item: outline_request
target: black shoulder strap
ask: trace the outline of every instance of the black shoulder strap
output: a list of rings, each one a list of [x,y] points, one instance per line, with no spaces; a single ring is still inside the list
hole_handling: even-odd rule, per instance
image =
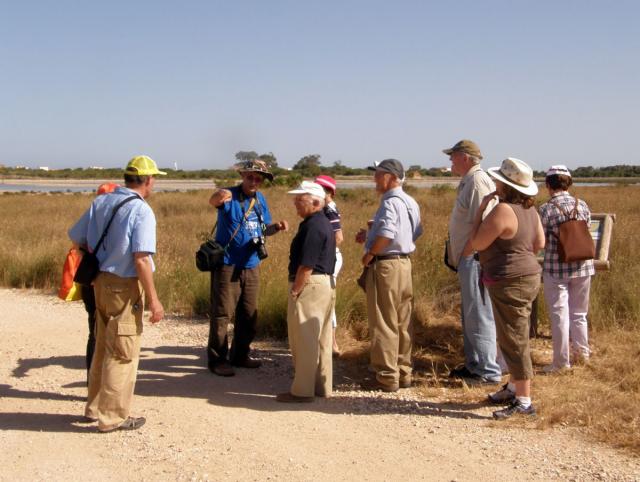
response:
[[[394,196],[390,196],[386,199],[397,198],[399,198],[405,206],[407,209],[407,213],[412,229],[412,237],[415,230],[415,228],[413,219],[411,215],[411,210],[408,204],[402,197],[395,195]]]
[[[132,200],[140,197],[137,195],[132,195],[122,201],[115,207],[107,224],[99,240],[94,249],[94,253],[97,253],[103,241],[106,236],[109,229],[117,212],[123,205]]]

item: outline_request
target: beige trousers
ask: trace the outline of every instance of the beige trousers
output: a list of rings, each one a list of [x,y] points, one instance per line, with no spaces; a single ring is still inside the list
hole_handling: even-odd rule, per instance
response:
[[[122,278],[109,273],[101,272],[96,279],[94,286],[96,302],[96,346],[89,377],[88,398],[85,411],[86,417],[97,418],[99,431],[108,431],[118,427],[129,416],[136,378],[139,359],[143,312],[144,292],[137,278]]]
[[[410,382],[412,375],[411,350],[412,346],[410,326],[413,299],[411,262],[408,257],[399,259],[379,260],[372,263],[367,271],[366,286],[367,309],[371,342],[370,355],[371,366],[376,370],[377,380],[384,385],[397,388],[400,382]]]
[[[287,317],[289,345],[292,353],[295,375],[290,391],[293,395],[308,397],[316,396],[329,397],[332,393],[332,337],[331,310],[335,297],[335,292],[329,275],[312,275],[297,299],[289,295]]]

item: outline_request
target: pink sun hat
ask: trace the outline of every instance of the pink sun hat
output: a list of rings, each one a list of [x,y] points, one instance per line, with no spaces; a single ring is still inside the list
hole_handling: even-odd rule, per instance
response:
[[[326,175],[320,175],[315,178],[314,182],[328,189],[335,195],[336,191],[337,184],[334,178],[331,177]]]

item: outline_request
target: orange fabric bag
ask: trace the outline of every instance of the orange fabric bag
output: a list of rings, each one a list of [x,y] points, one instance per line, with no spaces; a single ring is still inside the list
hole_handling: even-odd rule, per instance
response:
[[[58,292],[58,297],[66,301],[74,301],[82,299],[81,287],[73,281],[74,276],[82,257],[81,253],[76,249],[72,247],[69,251],[66,258],[63,269],[61,285]]]

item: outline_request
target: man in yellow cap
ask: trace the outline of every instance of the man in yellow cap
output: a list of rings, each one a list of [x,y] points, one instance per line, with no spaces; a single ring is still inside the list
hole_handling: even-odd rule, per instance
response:
[[[96,254],[99,262],[100,272],[93,282],[96,305],[96,347],[89,377],[88,398],[84,414],[88,420],[98,420],[98,431],[131,430],[141,427],[146,421],[144,417],[131,417],[130,412],[137,372],[140,348],[140,339],[143,327],[142,321],[146,295],[151,322],[156,323],[164,317],[164,309],[158,297],[153,280],[154,264],[152,256],[156,251],[156,221],[154,213],[145,200],[152,194],[156,175],[167,174],[157,169],[156,163],[148,156],[138,156],[130,160],[124,172],[125,187],[118,187],[109,196],[98,196],[89,208],[69,231],[69,236],[74,243]]]

